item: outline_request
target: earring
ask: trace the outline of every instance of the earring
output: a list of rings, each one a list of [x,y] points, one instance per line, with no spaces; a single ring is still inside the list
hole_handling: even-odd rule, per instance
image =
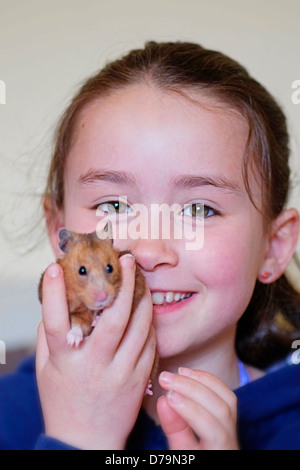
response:
[[[272,273],[267,271],[263,271],[265,272],[262,272],[260,276],[261,280],[265,280],[269,279],[272,275]]]

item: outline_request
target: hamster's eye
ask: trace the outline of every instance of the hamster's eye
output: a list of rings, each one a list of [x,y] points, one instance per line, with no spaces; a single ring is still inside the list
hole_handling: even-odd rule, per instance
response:
[[[113,272],[113,268],[109,263],[106,268],[107,273],[109,273],[109,274]]]
[[[87,271],[85,267],[83,266],[82,265],[79,269],[79,275],[83,276],[87,275]]]

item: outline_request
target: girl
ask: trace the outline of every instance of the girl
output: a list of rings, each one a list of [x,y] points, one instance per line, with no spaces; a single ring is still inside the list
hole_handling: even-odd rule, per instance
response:
[[[123,283],[120,294],[114,304],[103,312],[92,334],[76,350],[68,347],[65,336],[70,329],[62,270],[55,262],[47,269],[43,285],[43,320],[39,328],[36,359],[37,394],[31,360],[13,376],[2,380],[0,393],[11,399],[1,414],[2,448],[157,449],[261,449],[300,448],[300,374],[297,366],[289,366],[272,373],[266,371],[267,366],[288,354],[299,327],[299,297],[283,274],[294,253],[298,237],[299,217],[296,210],[285,208],[289,189],[288,138],[284,116],[273,98],[239,64],[220,53],[189,43],[150,43],[107,66],[84,84],[62,117],[56,135],[56,145],[51,164],[44,205],[49,234],[55,255],[59,255],[57,232],[62,226],[77,232],[94,232],[99,221],[97,209],[114,216],[116,224],[123,225],[139,203],[150,209],[152,204],[180,204],[183,222],[192,225],[199,216],[204,217],[204,245],[196,251],[187,249],[184,239],[145,238],[114,240],[119,249],[131,249],[135,256],[122,256]],[[134,314],[130,316],[136,262],[145,276],[149,289]],[[143,398],[154,358],[155,344],[161,359],[152,397]],[[29,417],[25,436],[21,435],[22,423]],[[22,385],[25,394],[18,400],[16,389]],[[17,418],[13,408],[15,398],[20,409]]]

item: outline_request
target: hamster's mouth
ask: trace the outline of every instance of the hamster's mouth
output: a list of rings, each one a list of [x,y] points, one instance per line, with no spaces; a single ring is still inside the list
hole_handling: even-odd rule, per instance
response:
[[[87,304],[86,305],[89,310],[96,312],[101,311],[108,307],[113,303],[114,297],[110,296],[109,295],[106,299],[99,301],[95,300],[91,305],[91,303]]]
[[[187,299],[191,297],[193,294],[193,292],[176,292],[170,291],[166,292],[158,291],[156,292],[152,292],[152,301],[153,305],[158,305],[162,306],[171,305],[182,302]]]
[[[108,307],[112,304],[112,300],[110,299],[107,300],[102,302],[95,302],[92,308],[90,309],[93,311],[101,311]]]

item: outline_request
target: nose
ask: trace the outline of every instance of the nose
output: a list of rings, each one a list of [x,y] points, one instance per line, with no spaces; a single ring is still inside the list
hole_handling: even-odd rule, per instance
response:
[[[98,291],[95,295],[95,302],[98,303],[102,302],[106,300],[107,300],[108,296],[107,292],[105,291]]]
[[[160,239],[156,240],[150,239],[138,239],[132,248],[132,252],[133,251],[137,262],[143,270],[150,272],[154,271],[158,268],[167,267],[173,267],[177,265],[179,258],[178,253],[170,240],[166,240]]]

